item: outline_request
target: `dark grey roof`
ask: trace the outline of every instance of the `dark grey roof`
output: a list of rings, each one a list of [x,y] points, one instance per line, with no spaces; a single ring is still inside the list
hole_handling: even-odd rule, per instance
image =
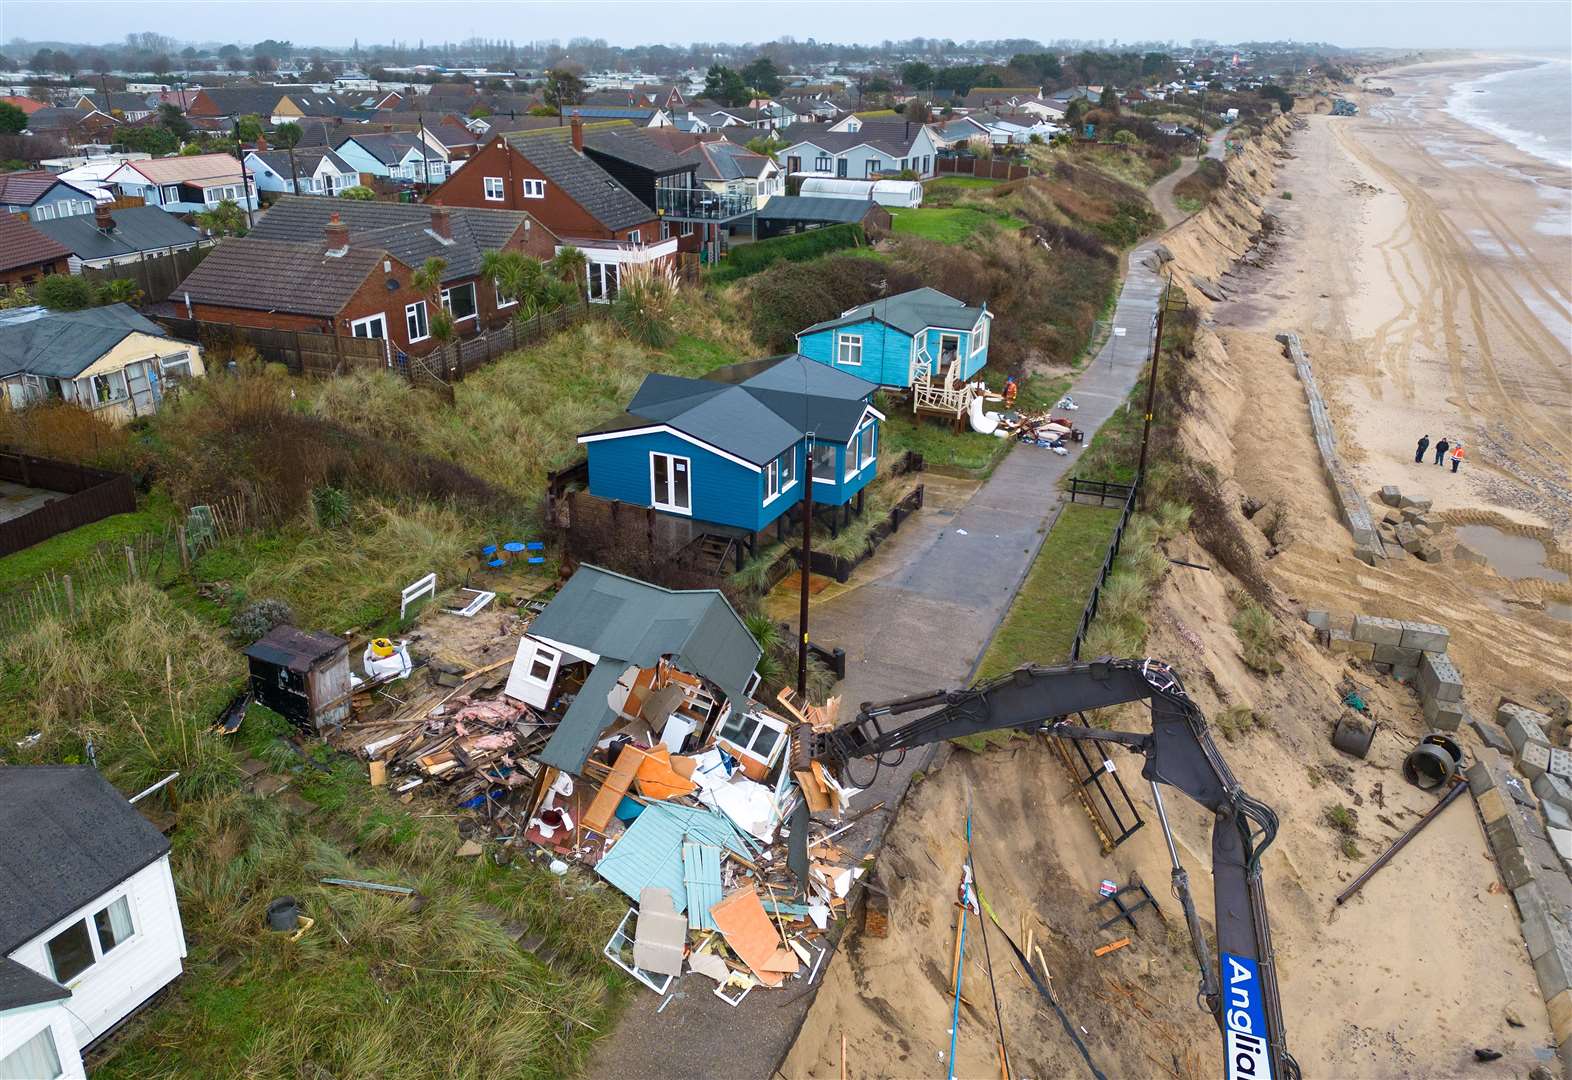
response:
[[[609,230],[616,231],[644,224],[654,219],[654,212],[618,182],[598,164],[574,150],[564,135],[541,133],[509,137],[509,145],[538,169],[554,184]]]
[[[105,96],[101,91],[81,95],[81,97],[88,99],[96,109],[107,114],[116,108],[123,112],[142,111],[153,111],[155,107],[150,102],[150,95],[138,94],[120,91],[113,91],[108,94],[107,101]]]
[[[87,766],[0,766],[0,821],[5,822],[5,842],[0,845],[0,955],[10,953],[64,917],[85,906],[169,852],[171,843],[92,767]]]
[[[873,206],[874,202],[823,196],[785,196],[777,195],[770,198],[757,212],[759,221],[842,223],[862,222]]]
[[[746,689],[762,650],[719,590],[670,590],[589,565],[582,565],[530,625],[527,632],[598,654],[601,658],[537,759],[574,774],[582,769],[595,743],[616,716],[607,705],[607,693],[631,664],[645,669],[670,656],[679,668],[717,684],[738,709],[744,705]]]
[[[95,110],[81,109],[70,107],[47,107],[36,110],[27,117],[26,126],[28,130],[36,132],[42,131],[67,130],[93,114]]]
[[[242,651],[248,657],[298,672],[309,671],[318,662],[348,648],[344,639],[321,632],[306,631],[287,624],[280,624]]]
[[[758,178],[769,167],[770,159],[733,142],[722,139],[696,143],[680,152],[680,156],[698,163],[696,177],[700,180],[728,181],[741,179]]]
[[[336,213],[349,230],[351,247],[365,246],[388,251],[411,267],[420,267],[429,256],[446,260],[443,282],[458,281],[477,276],[485,251],[500,250],[531,215],[522,211],[448,207],[453,243],[444,245],[431,230],[432,207],[427,205],[338,199],[333,197],[284,195],[258,220],[249,237],[294,242],[320,242],[330,215]]]
[[[984,313],[986,308],[974,307],[932,288],[924,287],[852,308],[839,317],[812,325],[799,332],[798,337],[814,332],[871,319],[885,323],[909,335],[916,335],[928,328],[970,330]]]
[[[307,146],[297,145],[293,152],[294,168],[302,178],[313,174],[325,157],[340,174],[352,173],[359,174],[357,169],[324,144]],[[291,174],[290,150],[285,149],[272,149],[265,151],[251,151],[282,177],[288,178]]]
[[[47,977],[7,957],[0,957],[0,1013],[13,1009],[71,997],[71,991]]]
[[[326,255],[325,240],[290,242],[250,236],[225,239],[210,251],[202,263],[178,286],[170,299],[228,307],[334,317],[373,273],[379,273],[384,252],[374,247],[351,247],[341,256]]]
[[[599,153],[633,165],[657,175],[664,175],[692,171],[695,167],[695,163],[680,156],[652,138],[635,132],[602,132],[589,135],[585,140],[586,152],[592,155]]]
[[[635,429],[663,424],[737,458],[763,466],[802,439],[809,430],[826,440],[849,441],[876,386],[862,379],[792,353],[719,369],[702,379],[660,374],[649,374],[626,409],[628,416],[586,434]]]
[[[124,208],[110,212],[115,228],[106,234],[97,227],[95,214],[87,214],[36,222],[34,227],[65,246],[78,258],[88,261],[141,252],[193,246],[201,240],[201,233],[156,205]]]
[[[268,86],[203,87],[206,95],[223,115],[238,116],[252,114],[268,119],[286,94],[282,88]]]
[[[165,329],[151,322],[122,302],[75,312],[49,312],[39,309],[36,318],[26,309],[13,312],[0,321],[0,376],[23,372],[55,378],[74,378],[132,333],[139,332],[161,337],[167,336]]]
[[[420,151],[423,145],[415,134],[406,132],[350,133],[336,143],[336,151],[352,140],[362,149],[382,163],[388,165],[399,165],[411,149]],[[442,154],[426,146],[425,152],[435,159],[440,159]]]

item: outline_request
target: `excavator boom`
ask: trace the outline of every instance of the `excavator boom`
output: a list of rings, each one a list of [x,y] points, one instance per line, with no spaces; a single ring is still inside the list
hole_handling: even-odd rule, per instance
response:
[[[1183,907],[1202,975],[1199,997],[1216,1018],[1225,1042],[1227,1080],[1298,1080],[1299,1068],[1287,1051],[1260,868],[1261,855],[1276,835],[1276,814],[1242,790],[1218,752],[1201,715],[1170,668],[1159,661],[1106,659],[1054,667],[1028,666],[967,689],[939,691],[861,707],[854,721],[828,732],[799,731],[798,751],[844,778],[852,760],[887,755],[958,736],[998,730],[1041,731],[1058,737],[1116,743],[1145,756],[1142,776],[1149,781],[1172,863],[1174,888]],[[1218,962],[1214,968],[1170,830],[1159,784],[1180,790],[1214,814],[1213,870]],[[1090,710],[1143,700],[1149,703],[1153,725],[1149,733],[1119,732],[1069,723],[1068,718]]]

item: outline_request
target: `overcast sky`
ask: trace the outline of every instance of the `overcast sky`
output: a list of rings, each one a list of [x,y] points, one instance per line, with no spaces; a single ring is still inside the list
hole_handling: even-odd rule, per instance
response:
[[[585,36],[620,45],[700,41],[763,42],[783,35],[837,42],[872,42],[921,36],[963,40],[1000,38],[1142,40],[1314,40],[1349,46],[1566,49],[1572,46],[1572,5],[1567,2],[1381,2],[1345,3],[1279,0],[1197,3],[1163,0],[1050,3],[1007,0],[752,0],[613,2],[457,2],[453,0],[376,0],[370,3],[309,0],[0,0],[0,39],[63,40],[94,44],[119,40],[128,32],[153,30],[179,38],[246,43],[272,36],[299,44],[346,45],[358,37],[363,44],[397,39],[432,42],[477,36],[525,41]]]

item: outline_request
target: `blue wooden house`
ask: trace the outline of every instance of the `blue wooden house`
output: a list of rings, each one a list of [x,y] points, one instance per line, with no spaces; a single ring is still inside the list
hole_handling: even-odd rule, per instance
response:
[[[700,379],[658,374],[648,375],[621,418],[578,437],[588,450],[589,494],[692,519],[695,531],[745,538],[751,550],[756,535],[800,503],[804,478],[811,459],[814,503],[842,509],[842,517],[876,473],[882,415],[870,402],[879,387],[854,375],[790,354],[729,366]]]
[[[924,287],[849,309],[837,318],[810,326],[797,334],[799,354],[884,387],[909,388],[920,381],[955,387],[972,379],[987,363],[989,331],[992,315],[985,306],[974,307],[935,289]]]

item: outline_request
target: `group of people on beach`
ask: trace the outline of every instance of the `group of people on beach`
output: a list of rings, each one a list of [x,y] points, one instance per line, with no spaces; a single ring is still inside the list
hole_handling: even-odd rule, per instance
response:
[[[1457,473],[1465,457],[1464,446],[1460,440],[1444,436],[1434,445],[1434,465],[1441,466],[1450,459],[1452,473]],[[1414,459],[1416,463],[1423,463],[1427,449],[1431,446],[1430,438],[1427,434],[1422,436],[1418,442]]]

